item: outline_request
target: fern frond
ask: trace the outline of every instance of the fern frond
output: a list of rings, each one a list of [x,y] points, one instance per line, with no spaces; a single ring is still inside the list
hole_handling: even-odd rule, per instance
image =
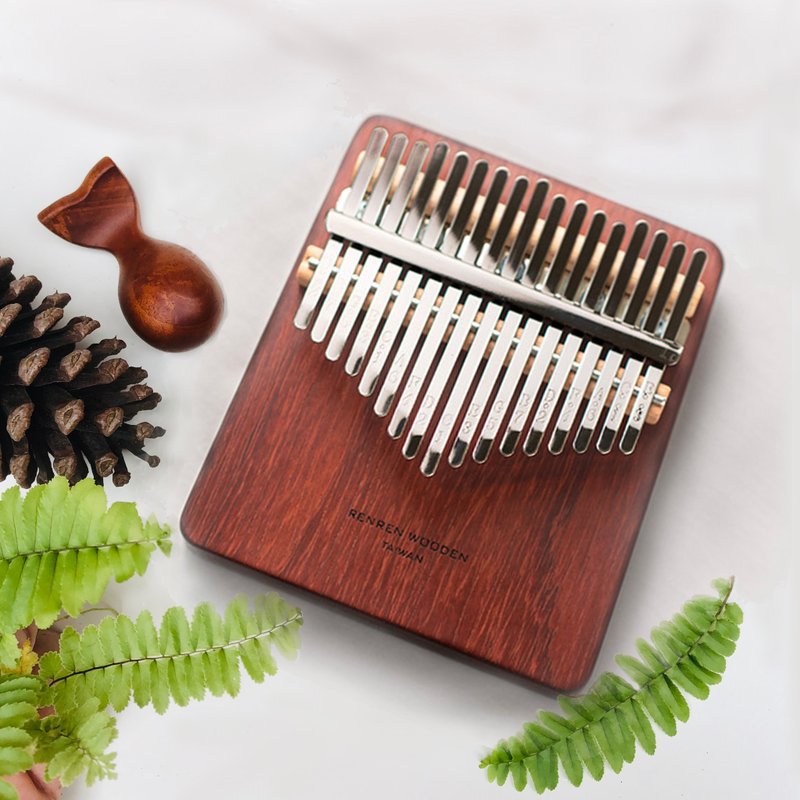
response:
[[[47,764],[45,776],[48,781],[59,777],[62,784],[68,785],[84,772],[86,785],[91,785],[99,779],[116,777],[113,753],[105,752],[117,735],[115,719],[101,709],[97,699],[91,699],[81,705],[73,707],[64,713],[48,716],[41,720],[35,735],[35,761]]]
[[[63,608],[70,616],[77,616],[85,603],[97,603],[112,577],[120,582],[145,571],[151,554],[157,547],[166,553],[170,550],[169,530],[153,520],[142,522],[133,503],[116,502],[108,508],[104,490],[90,479],[83,480],[70,489],[66,478],[57,477],[48,483],[29,490],[23,498],[17,486],[6,491],[0,499],[0,631],[10,634],[34,621],[41,628],[50,627]]]
[[[17,800],[17,791],[1,778],[30,768],[33,764],[33,739],[28,729],[37,719],[37,709],[43,686],[42,681],[34,676],[0,676],[0,800]]]
[[[142,612],[135,621],[124,615],[104,618],[100,625],[89,625],[80,633],[69,627],[62,633],[59,652],[45,654],[40,660],[40,675],[51,684],[52,700],[60,713],[96,697],[102,709],[110,704],[117,712],[126,707],[132,698],[138,706],[152,704],[158,713],[163,713],[171,700],[181,706],[193,699],[202,699],[207,690],[216,695],[239,693],[240,661],[252,679],[259,683],[278,669],[271,651],[273,645],[287,657],[293,657],[299,645],[299,627],[302,623],[301,611],[287,604],[275,594],[256,596],[252,611],[245,597],[239,596],[229,604],[223,619],[208,603],[197,606],[190,624],[183,608],[169,608],[157,630],[149,612]]]
[[[719,597],[698,597],[685,604],[681,612],[652,630],[652,642],[637,640],[638,658],[618,655],[617,663],[637,686],[613,673],[604,673],[587,694],[581,697],[558,697],[564,715],[541,710],[537,722],[526,724],[522,733],[501,742],[479,763],[487,772],[488,779],[502,785],[510,778],[517,789],[522,790],[530,783],[538,794],[556,787],[559,779],[559,764],[570,783],[579,786],[586,770],[596,781],[603,777],[606,765],[617,773],[634,758],[637,746],[650,755],[656,750],[654,725],[672,737],[677,731],[676,721],[685,722],[690,715],[685,695],[706,699],[710,686],[719,682],[728,657],[734,652],[742,619],[741,608],[729,600],[733,579],[714,581]]]

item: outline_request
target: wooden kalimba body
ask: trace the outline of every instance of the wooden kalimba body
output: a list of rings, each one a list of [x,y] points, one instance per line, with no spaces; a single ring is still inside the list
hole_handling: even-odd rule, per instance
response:
[[[182,516],[182,528],[190,542],[557,689],[571,689],[586,681],[596,657],[702,336],[723,265],[718,250],[707,239],[390,117],[367,120],[353,140],[214,443]],[[228,476],[243,474],[250,479],[232,484]]]

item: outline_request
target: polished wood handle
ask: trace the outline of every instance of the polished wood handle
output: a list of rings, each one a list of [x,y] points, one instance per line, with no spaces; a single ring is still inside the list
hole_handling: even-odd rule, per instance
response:
[[[117,258],[120,269],[118,292],[121,308],[132,329],[145,341],[161,350],[182,351],[195,347],[210,337],[220,322],[224,306],[222,290],[210,269],[195,255],[179,245],[150,238],[141,229],[137,202],[129,182],[111,158],[104,157],[90,171],[78,189],[45,208],[38,216],[43,225],[65,240],[81,246],[107,250]]]

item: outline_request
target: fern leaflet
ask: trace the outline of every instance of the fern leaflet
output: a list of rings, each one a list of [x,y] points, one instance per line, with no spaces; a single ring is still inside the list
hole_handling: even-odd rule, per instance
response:
[[[710,686],[720,682],[728,657],[734,652],[742,618],[741,608],[729,600],[733,581],[714,581],[719,597],[698,597],[685,604],[681,612],[651,631],[652,644],[640,638],[637,642],[638,658],[618,655],[617,663],[639,688],[613,673],[604,673],[587,694],[581,697],[558,697],[564,715],[541,710],[537,722],[527,723],[519,735],[502,741],[479,764],[487,770],[488,779],[502,785],[510,778],[520,792],[530,783],[538,794],[555,788],[559,779],[559,764],[570,783],[579,786],[586,770],[596,780],[602,779],[606,765],[616,773],[633,760],[637,745],[648,754],[655,752],[656,742],[653,724],[671,736],[676,733],[677,721],[685,722],[690,715],[685,695],[706,699]]]
[[[48,716],[41,720],[36,736],[35,761],[48,764],[44,775],[48,781],[58,777],[63,785],[68,785],[84,772],[86,785],[91,785],[99,779],[116,777],[114,766],[114,754],[104,752],[117,735],[115,720],[106,712],[100,709],[98,699],[91,699],[80,706],[70,709],[69,713]]]
[[[70,616],[77,616],[86,602],[97,603],[112,577],[120,582],[146,570],[151,554],[157,547],[166,553],[170,550],[169,529],[152,520],[142,522],[133,503],[116,502],[108,508],[104,490],[86,478],[70,489],[66,478],[56,477],[48,483],[32,488],[23,499],[17,486],[6,491],[0,498],[0,609],[0,633],[11,633],[34,622],[43,629],[52,625],[63,607]]]
[[[0,800],[17,800],[17,790],[1,778],[30,768],[33,764],[33,739],[29,728],[37,719],[37,709],[42,687],[41,679],[33,676],[0,676]]]
[[[45,654],[40,660],[40,675],[50,683],[53,702],[60,714],[68,712],[95,697],[103,708],[110,704],[117,712],[126,707],[132,698],[138,706],[152,704],[159,713],[164,713],[171,700],[183,706],[193,699],[202,699],[208,689],[213,695],[238,694],[240,682],[240,660],[253,680],[260,682],[277,669],[271,650],[273,645],[289,658],[297,652],[302,615],[299,610],[288,605],[275,594],[256,596],[252,611],[243,595],[236,598],[228,605],[223,619],[208,603],[197,606],[190,623],[183,608],[168,608],[157,631],[150,612],[142,612],[135,621],[124,615],[104,618],[100,625],[89,625],[80,633],[69,627],[62,633],[59,652]]]
[[[20,648],[16,636],[12,633],[6,633],[0,632],[0,674],[9,671],[14,670],[18,663],[21,655]]]

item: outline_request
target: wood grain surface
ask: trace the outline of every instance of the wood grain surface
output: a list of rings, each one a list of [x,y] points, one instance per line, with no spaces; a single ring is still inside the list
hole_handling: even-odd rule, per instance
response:
[[[531,459],[520,452],[507,459],[494,450],[484,466],[469,461],[457,471],[443,465],[432,479],[422,477],[418,462],[403,459],[400,444],[386,435],[386,420],[374,416],[371,401],[357,394],[357,380],[345,375],[342,362],[331,362],[292,321],[302,293],[288,264],[287,282],[183,512],[183,534],[194,544],[554,688],[572,691],[587,680],[597,655],[680,404],[723,268],[720,253],[709,241],[551,178],[553,189],[573,201],[583,197],[592,211],[603,208],[613,221],[647,220],[690,248],[704,247],[710,255],[703,278],[705,287],[681,361],[665,373],[672,392],[659,424],[647,427],[634,455],[566,452],[557,457],[544,450]],[[300,253],[325,241],[324,214],[349,180],[358,155],[375,124],[434,143],[438,135],[386,116],[368,119],[355,136]],[[537,181],[542,175],[456,143],[452,145]]]
[[[45,226],[61,238],[78,245],[111,251],[118,260],[120,272],[118,291],[120,305],[127,321],[140,337],[153,346],[166,351],[184,351],[199,345],[211,336],[220,322],[224,306],[222,290],[208,267],[194,254],[181,246],[146,236],[140,227],[138,207],[134,193],[124,174],[110,158],[104,156],[90,171],[78,189],[42,210],[37,217]]]

